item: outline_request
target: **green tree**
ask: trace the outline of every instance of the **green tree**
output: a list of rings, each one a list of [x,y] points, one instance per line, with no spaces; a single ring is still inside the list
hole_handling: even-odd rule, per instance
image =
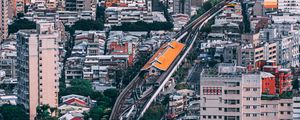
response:
[[[149,108],[145,113],[141,119],[142,120],[160,120],[163,116],[165,112],[164,106],[158,104],[156,105],[150,106]]]
[[[18,105],[14,105],[4,104],[4,105],[0,107],[0,112],[3,118],[3,120],[29,120],[29,117],[27,113],[26,115],[26,112],[22,106]]]
[[[77,79],[75,80],[71,80],[70,84],[71,86],[64,89],[60,91],[60,95],[62,96],[71,94],[75,94],[85,96],[91,96],[95,93],[94,92],[92,88],[91,82],[89,80]]]
[[[18,19],[14,21],[13,24],[9,25],[8,30],[10,35],[11,34],[15,33],[22,29],[36,29],[36,23],[32,21],[30,21],[26,19]]]
[[[36,119],[39,120],[55,120],[55,118],[51,116],[51,112],[54,112],[55,109],[51,108],[49,105],[41,105],[43,106],[38,106],[36,109],[37,114]],[[53,111],[50,110],[52,109]]]
[[[100,117],[101,119],[104,114],[104,111],[102,107],[95,107],[91,109],[89,113],[89,117],[93,119],[94,120],[100,120]]]
[[[187,84],[183,83],[181,84],[177,84],[175,87],[176,90],[187,89],[189,88]]]
[[[93,30],[103,30],[104,26],[103,22],[101,21],[95,20],[97,21],[93,20],[78,20],[80,21],[76,21],[72,27],[73,30],[82,30],[86,31]]]
[[[112,106],[116,100],[118,96],[119,92],[117,89],[108,89],[106,90],[105,90],[103,94],[110,99],[110,102]]]

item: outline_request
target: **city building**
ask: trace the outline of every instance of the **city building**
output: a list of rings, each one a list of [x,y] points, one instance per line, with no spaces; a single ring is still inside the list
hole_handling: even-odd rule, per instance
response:
[[[296,120],[296,119],[300,119],[300,98],[298,94],[294,96],[293,97],[293,119]]]
[[[295,14],[299,14],[300,10],[300,1],[296,0],[278,0],[278,10],[284,12],[289,12]]]
[[[93,11],[95,13],[97,5],[96,2],[96,0],[65,0],[65,10],[68,11]]]
[[[54,23],[37,23],[37,30],[22,30],[17,33],[17,60],[18,98],[18,103],[24,105],[25,109],[29,109],[30,120],[34,120],[36,113],[36,107],[39,106],[48,104],[51,107],[58,108],[58,80],[60,76],[60,71],[58,61],[59,61],[58,54],[59,54],[58,47],[59,47],[58,43],[60,40],[59,33],[54,28]]]
[[[293,106],[292,108],[293,101],[290,92],[285,92],[280,95],[277,94],[273,95],[265,93],[266,90],[271,92],[272,90],[264,89],[267,87],[261,84],[270,83],[272,80],[267,81],[266,77],[274,77],[268,73],[260,72],[249,72],[250,69],[246,70],[246,68],[237,66],[233,64],[228,64],[222,63],[216,68],[204,69],[201,74],[200,85],[200,93],[201,97],[200,102],[200,116],[202,120],[210,119],[214,119],[247,120],[259,119],[260,120],[272,120],[291,119],[293,112]]]
[[[143,22],[151,23],[153,22],[153,18],[152,11],[148,11],[146,8],[142,8],[145,7],[142,3],[141,6],[137,7],[133,6],[119,7],[110,7],[106,8],[105,13],[105,24],[108,26],[118,25],[118,26],[123,24],[121,23],[132,23],[140,21],[145,21]]]
[[[75,22],[79,20],[95,20],[96,18],[96,14],[92,11],[64,11],[48,12],[44,12],[34,11],[36,12],[32,12],[25,15],[24,18],[25,18],[31,21],[40,22],[46,21],[51,22],[56,22],[60,21],[61,22],[65,25],[72,26],[70,25],[74,25]]]
[[[191,14],[191,1],[193,0],[183,0],[185,1],[179,0],[173,0],[173,13],[176,14],[185,14],[190,16]]]
[[[277,44],[276,42],[270,43],[265,42],[261,42],[257,44],[259,45],[249,44],[243,45],[240,51],[237,52],[241,52],[237,55],[241,55],[237,58],[239,58],[237,64],[245,67],[249,65],[251,65],[255,66],[255,63],[261,60],[265,60],[278,61],[277,49]]]
[[[7,0],[1,0],[0,3],[0,41],[1,41],[6,38],[8,37],[8,13],[9,1]]]
[[[291,67],[299,66],[299,40],[300,38],[299,37],[300,31],[296,29],[295,28],[293,24],[289,24],[283,23],[281,24],[273,24],[266,28],[260,31],[260,37],[262,41],[271,42],[277,42],[278,52],[278,59],[277,63],[281,64],[284,68]]]
[[[4,71],[5,71],[5,78],[11,78],[15,79],[16,77],[16,61],[17,57],[16,42],[15,40],[6,40],[2,42],[0,52],[0,69]]]

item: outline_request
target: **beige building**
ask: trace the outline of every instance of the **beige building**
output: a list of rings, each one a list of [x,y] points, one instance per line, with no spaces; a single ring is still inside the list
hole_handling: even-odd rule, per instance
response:
[[[29,108],[30,120],[33,120],[36,115],[36,107],[40,105],[45,105],[47,104],[51,107],[58,107],[58,90],[59,81],[58,83],[59,75],[59,68],[58,59],[59,61],[58,52],[59,43],[60,39],[58,31],[54,30],[54,23],[39,23],[37,26],[37,30],[22,30],[17,33],[17,57],[18,93],[18,103],[24,105],[27,110]]]
[[[8,36],[8,7],[9,3],[8,5],[8,0],[0,0],[0,39],[1,41]]]

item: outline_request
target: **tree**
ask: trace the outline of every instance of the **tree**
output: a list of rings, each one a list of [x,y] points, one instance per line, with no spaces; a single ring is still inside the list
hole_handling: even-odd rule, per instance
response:
[[[141,119],[142,120],[160,120],[163,115],[164,115],[165,111],[164,107],[161,105],[157,104],[157,105],[150,106],[148,110],[146,111],[144,115]]]
[[[159,30],[171,30],[173,27],[173,23],[169,22],[159,22],[147,23],[143,21],[139,21],[135,23],[122,23],[122,25],[120,26],[112,26],[112,30],[116,30],[129,31],[142,31]]]
[[[101,6],[97,6],[96,13],[96,19],[101,21],[104,22],[105,16],[104,17],[105,13],[105,7]]]
[[[100,117],[101,119],[104,114],[104,111],[102,107],[95,107],[91,109],[89,113],[89,117],[93,119],[91,120],[100,120]]]
[[[177,84],[175,87],[176,90],[188,89],[189,88],[187,84]]]
[[[37,114],[36,119],[41,120],[47,120],[51,118],[49,110],[50,106],[48,105],[41,105],[43,106],[38,106],[36,109]]]
[[[91,83],[89,80],[77,79],[73,80],[72,79],[70,83],[71,87],[69,87],[60,91],[60,95],[65,96],[63,95],[75,94],[85,96],[92,96],[94,92],[93,91]]]
[[[13,24],[9,25],[8,29],[9,33],[10,34],[15,33],[22,29],[36,29],[36,23],[32,21],[30,21],[26,19],[18,19],[14,21]]]
[[[4,104],[4,105],[0,107],[0,113],[1,113],[4,120],[29,120],[29,117],[27,113],[26,115],[26,112],[22,106],[18,105],[14,105]]]
[[[72,29],[77,30],[82,30],[86,31],[93,30],[103,30],[104,26],[103,22],[101,21],[95,20],[97,21],[91,20],[78,20],[80,21],[76,21],[72,27]]]
[[[108,89],[104,91],[104,95],[109,98],[110,98],[110,99],[111,103],[110,101],[111,105],[113,105],[117,98],[119,93],[117,89]]]

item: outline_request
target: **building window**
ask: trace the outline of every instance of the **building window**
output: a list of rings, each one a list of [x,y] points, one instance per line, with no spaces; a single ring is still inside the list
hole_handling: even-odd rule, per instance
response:
[[[246,100],[249,101],[250,99],[250,97],[247,97]]]
[[[206,107],[203,107],[203,111],[206,111]]]
[[[213,119],[217,119],[217,116],[213,116]]]
[[[289,104],[288,102],[287,106],[291,106],[290,102]]]
[[[253,117],[257,117],[257,114],[253,114]]]
[[[257,88],[253,88],[253,91],[257,91]]]
[[[284,104],[282,103],[279,105],[284,106]]]
[[[208,119],[211,119],[211,116],[208,116]]]
[[[250,109],[250,106],[246,106],[246,109]]]
[[[291,114],[289,110],[287,113],[287,114]]]
[[[246,88],[246,91],[250,91],[250,88]]]
[[[222,111],[222,108],[219,108],[219,111]]]
[[[247,112],[246,117],[250,117],[250,114],[248,113]]]
[[[206,116],[203,116],[204,119],[206,119]]]
[[[218,116],[219,119],[222,119],[222,116]]]
[[[258,99],[255,97],[252,99],[255,101]]]
[[[261,113],[261,116],[264,116],[264,113]]]
[[[280,111],[280,114],[284,114],[284,112],[282,111]]]
[[[257,106],[253,106],[253,109],[257,109]]]

